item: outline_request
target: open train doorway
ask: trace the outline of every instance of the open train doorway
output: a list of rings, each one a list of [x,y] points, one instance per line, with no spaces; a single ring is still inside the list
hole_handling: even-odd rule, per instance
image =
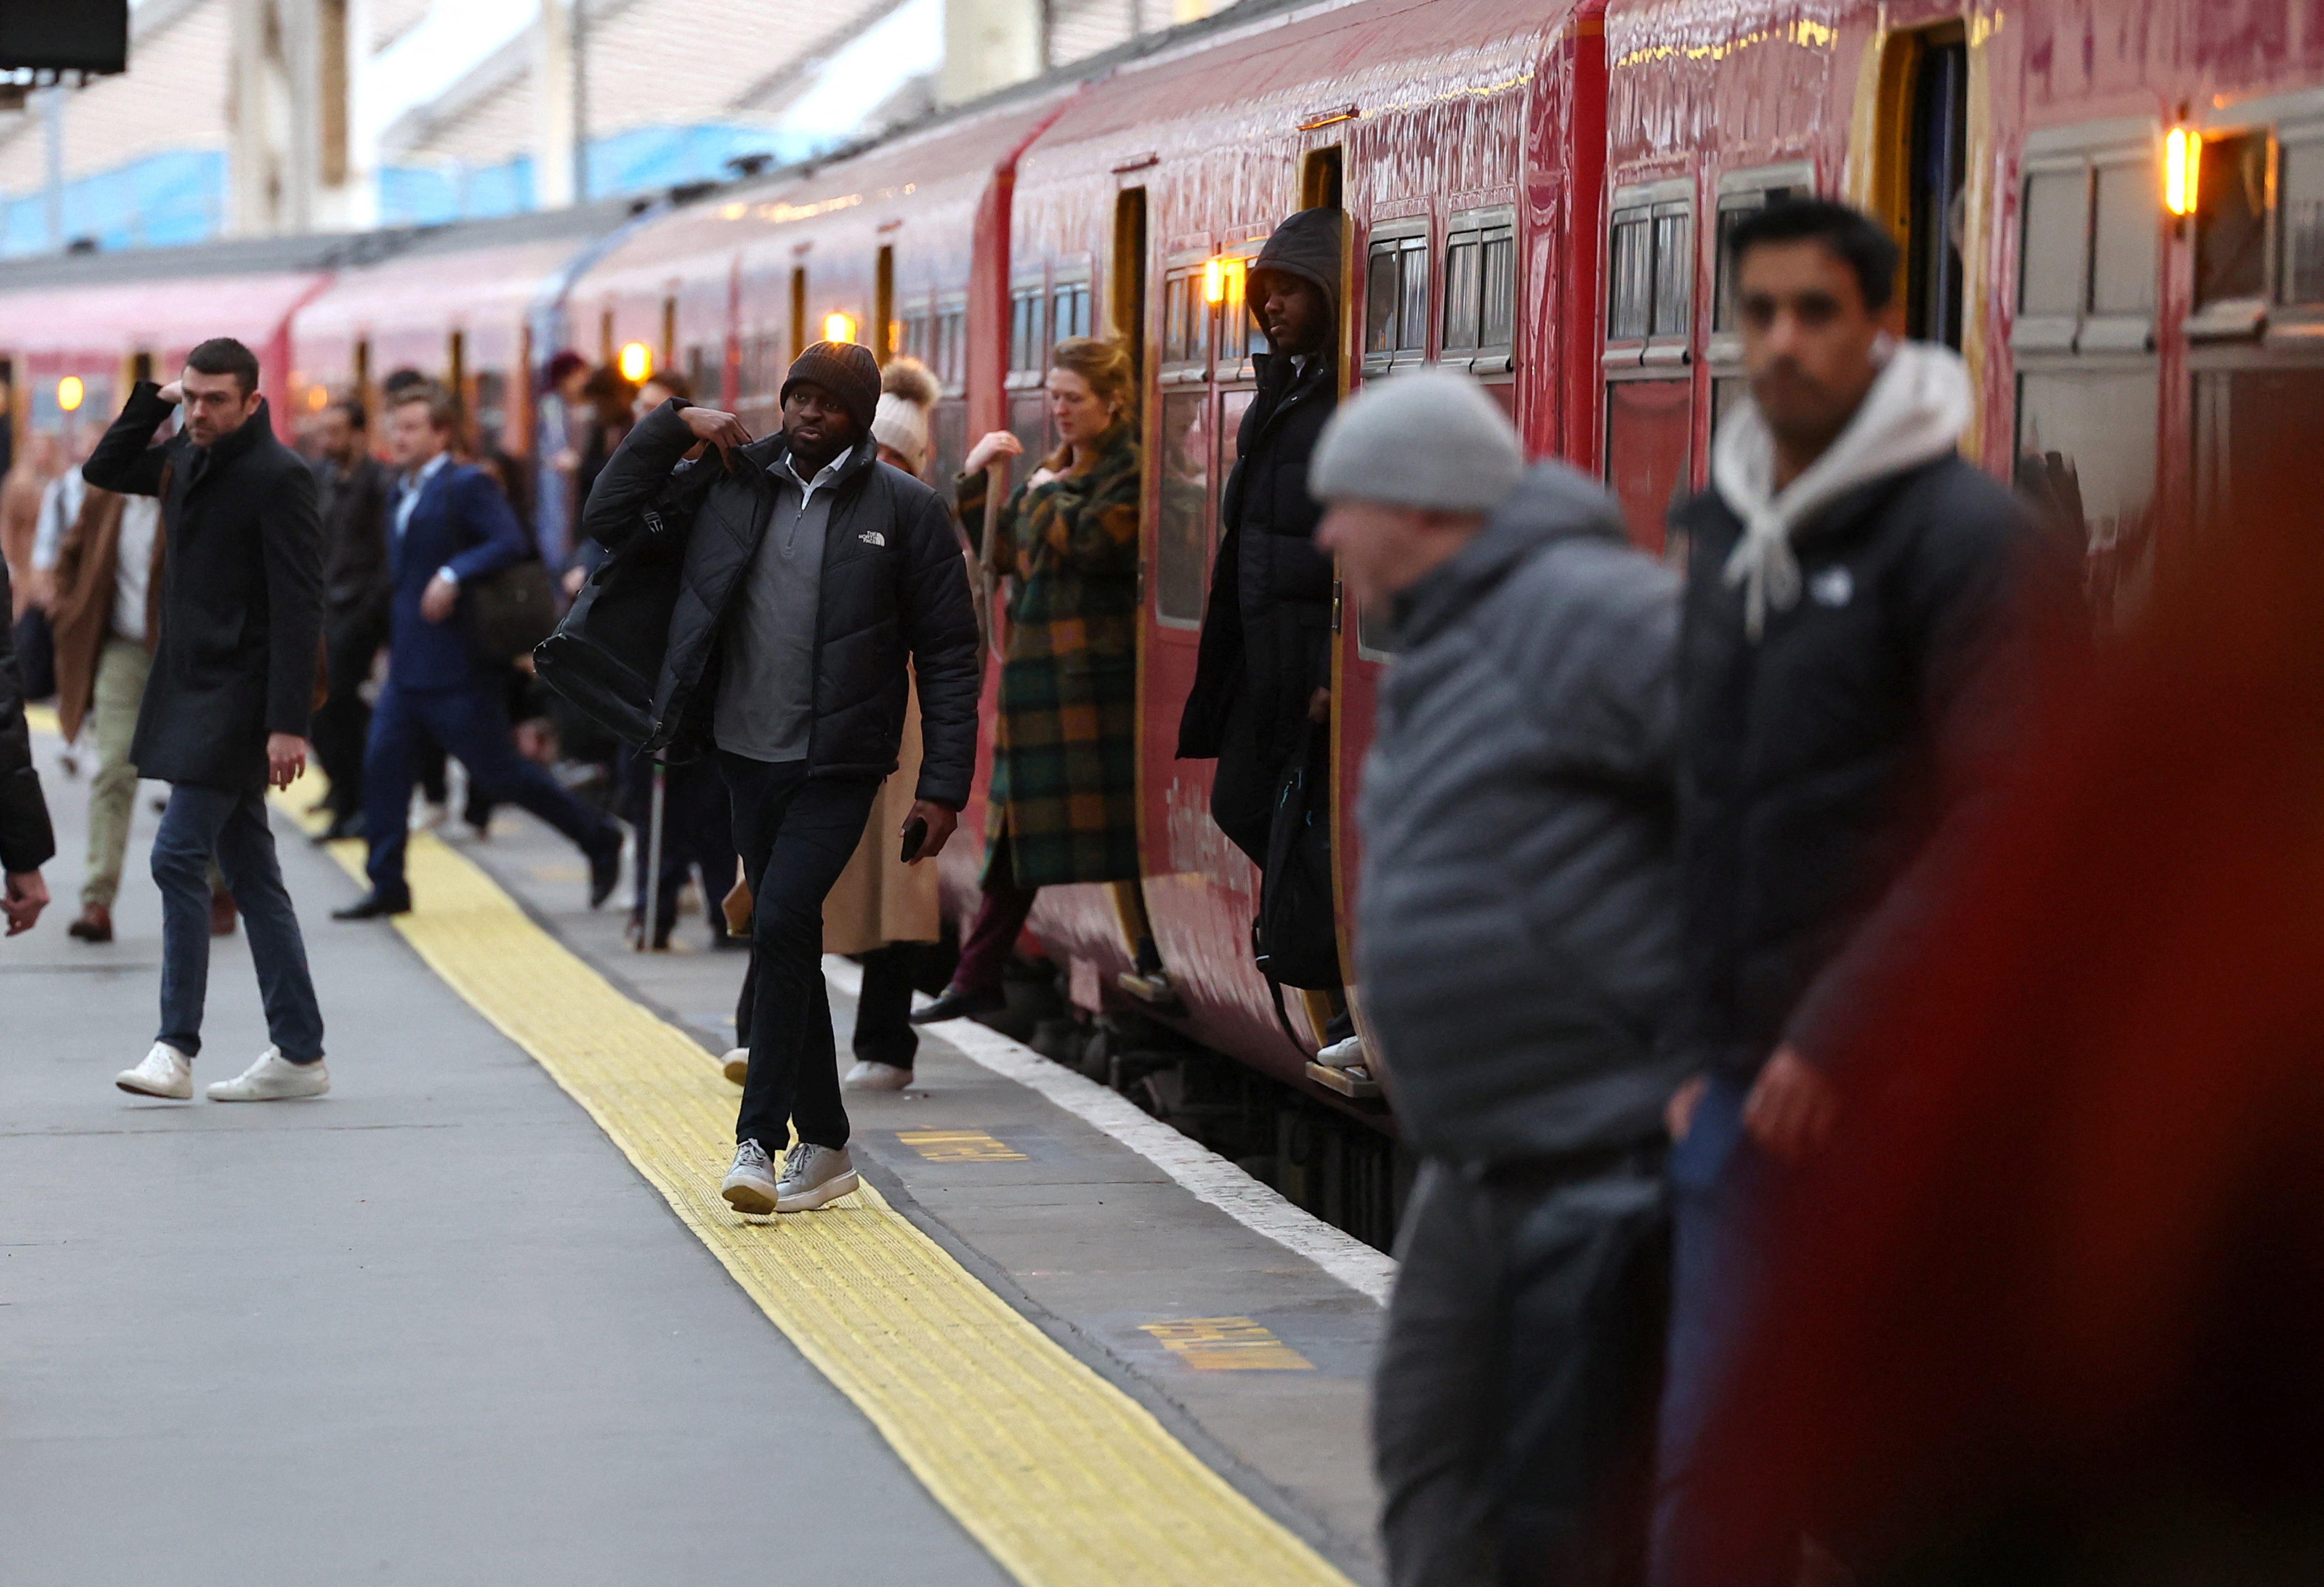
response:
[[[1107,286],[1107,307],[1111,330],[1129,351],[1142,389],[1146,368],[1147,281],[1147,190],[1143,186],[1123,189],[1117,193]]]
[[[1902,247],[1897,290],[1908,337],[1960,349],[1963,340],[1966,299],[1963,247],[1967,232],[1969,60],[1966,34],[1960,23],[1895,35],[1887,43],[1882,68],[1872,208],[1891,225]]]

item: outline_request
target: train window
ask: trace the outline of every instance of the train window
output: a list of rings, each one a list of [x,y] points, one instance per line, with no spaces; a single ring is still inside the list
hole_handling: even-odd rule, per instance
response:
[[[1206,390],[1168,392],[1163,397],[1161,417],[1162,466],[1156,569],[1157,618],[1165,625],[1198,628],[1203,614],[1209,556],[1210,456],[1214,443],[1208,422],[1212,397]]]
[[[1657,206],[1653,213],[1655,278],[1650,337],[1685,338],[1691,332],[1692,288],[1693,281],[1691,210],[1685,205]]]
[[[1054,340],[1062,340],[1068,337],[1087,337],[1090,333],[1092,300],[1089,282],[1061,283],[1053,292],[1051,309]]]
[[[1646,210],[1614,213],[1611,229],[1611,265],[1607,336],[1609,341],[1644,340],[1649,330],[1654,277],[1653,240],[1650,217]]]
[[[2088,231],[2089,181],[2088,169],[2078,163],[2066,170],[2034,173],[2026,181],[2023,214],[2019,314],[2025,316],[2077,316],[2082,309],[2086,274],[2084,248]]]
[[[1224,296],[1219,308],[1219,337],[1222,360],[1219,379],[1248,378],[1252,374],[1247,360],[1269,349],[1267,338],[1251,310],[1247,294],[1249,283],[1249,259],[1231,259],[1223,277]],[[1227,368],[1228,360],[1233,360],[1236,367]]]
[[[2085,558],[2089,589],[2098,623],[2110,627],[2133,615],[2149,575],[2156,482],[2158,383],[2153,367],[2088,366],[2021,374],[2019,385],[2017,482],[2022,492],[2055,531]]]
[[[966,384],[965,307],[948,307],[940,310],[936,318],[936,368],[942,384],[957,390]]]
[[[1044,339],[1044,291],[1039,285],[1018,289],[1012,292],[1010,369],[1011,375],[1038,374],[1044,366],[1047,349]]]
[[[2153,316],[2156,306],[2156,241],[2160,223],[2157,172],[2151,154],[2098,163],[2095,172],[2089,310],[2095,315]]]
[[[2282,236],[2279,300],[2287,304],[2324,305],[2324,141],[2285,143],[2282,150],[2278,192],[2279,223]]]
[[[1514,340],[1515,250],[1513,222],[1506,214],[1490,217],[1456,217],[1446,245],[1443,322],[1442,346],[1443,357],[1455,364],[1485,349],[1508,348]]]
[[[2265,291],[2265,246],[2269,139],[2264,131],[2207,140],[2200,150],[2196,223],[2196,300],[2199,307],[2219,301],[2264,298]]]
[[[1202,269],[1196,267],[1179,271],[1166,277],[1164,291],[1164,323],[1161,353],[1163,364],[1185,368],[1207,364],[1212,307],[1204,298]]]
[[[1368,371],[1419,360],[1425,355],[1429,318],[1428,239],[1424,230],[1411,235],[1373,238],[1367,256],[1365,365]]]

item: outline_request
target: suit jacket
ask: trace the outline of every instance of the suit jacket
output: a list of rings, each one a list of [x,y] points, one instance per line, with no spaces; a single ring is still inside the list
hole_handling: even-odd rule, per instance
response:
[[[116,594],[120,536],[125,497],[92,486],[61,546],[55,571],[56,594],[51,604],[60,721],[65,738],[73,739],[93,702],[97,664],[111,630]],[[160,629],[166,546],[166,537],[157,532],[152,540],[146,591],[144,644],[149,653],[156,649]]]
[[[306,463],[275,438],[265,402],[239,429],[203,449],[180,431],[157,446],[148,443],[171,411],[147,380],[139,383],[82,470],[88,484],[124,494],[161,495],[166,543],[160,638],[130,756],[143,775],[176,783],[234,789],[263,788],[266,775],[265,742],[270,734],[307,734],[321,631],[321,541],[313,475]]]
[[[534,552],[512,507],[492,477],[479,467],[447,462],[420,487],[420,496],[401,532],[395,525],[405,486],[390,498],[387,521],[392,584],[391,600],[390,682],[405,689],[447,689],[470,686],[481,677],[457,613],[442,623],[430,623],[420,614],[420,596],[438,568],[449,567],[464,585],[521,560]]]
[[[387,545],[388,515],[397,490],[394,473],[378,460],[365,456],[344,476],[335,463],[325,461],[316,465],[319,510],[324,533],[324,575],[327,614],[334,624],[384,620],[389,590]]]

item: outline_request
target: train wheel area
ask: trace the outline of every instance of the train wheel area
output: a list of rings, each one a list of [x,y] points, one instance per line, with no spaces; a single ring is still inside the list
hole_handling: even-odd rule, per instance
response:
[[[761,1562],[771,1540],[792,1567],[841,1566],[858,1580],[1032,1582],[1378,1580],[1362,1405],[1388,1264],[1114,1094],[988,1030],[925,1032],[912,1088],[848,1096],[866,1188],[825,1213],[746,1222],[716,1199],[735,1095],[715,1064],[742,965],[733,954],[631,955],[618,909],[586,912],[562,844],[522,817],[501,816],[485,841],[414,844],[415,911],[398,930],[328,922],[361,853],[313,850],[278,810],[278,843],[322,991],[336,1087],[327,1099],[262,1110],[132,1102],[105,1082],[148,1038],[158,958],[158,902],[134,866],[106,949],[42,931],[5,965],[14,1070],[0,1380],[12,1580],[307,1581],[339,1570],[383,1580],[647,1581]],[[263,1042],[240,938],[219,944],[207,1071]],[[56,798],[62,855],[79,853],[79,799]],[[71,790],[47,734],[36,740],[50,788]],[[844,1052],[853,1010],[835,963],[834,1007]]]

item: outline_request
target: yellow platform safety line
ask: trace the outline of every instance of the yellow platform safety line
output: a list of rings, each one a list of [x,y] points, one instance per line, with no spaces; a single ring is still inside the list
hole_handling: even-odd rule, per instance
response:
[[[1142,1329],[1189,1367],[1203,1370],[1314,1370],[1313,1363],[1263,1325],[1246,1316],[1177,1320],[1140,1325]]]
[[[1193,1455],[1148,1413],[1019,1315],[866,1186],[828,1210],[770,1221],[743,1220],[721,1200],[717,1186],[731,1156],[735,1094],[696,1041],[622,993],[538,925],[479,867],[429,835],[414,835],[406,862],[417,908],[394,924],[430,968],[572,1094],[799,1351],[864,1413],[917,1477],[1000,1564],[1027,1587],[1214,1587],[1222,1579],[1284,1587],[1349,1587],[1343,1574]],[[340,864],[360,876],[361,844],[332,844]]]

